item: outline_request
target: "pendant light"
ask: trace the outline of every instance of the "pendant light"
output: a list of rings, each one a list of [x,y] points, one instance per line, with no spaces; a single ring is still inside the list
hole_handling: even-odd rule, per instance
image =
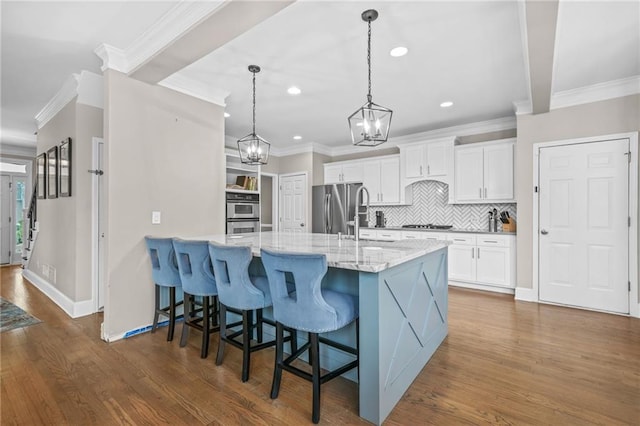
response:
[[[248,69],[253,75],[253,120],[252,133],[238,140],[238,146],[241,162],[250,165],[262,165],[267,164],[270,148],[270,144],[263,138],[256,134],[255,128],[256,116],[256,73],[260,72],[260,67],[256,65],[249,65]]]
[[[393,111],[389,109],[372,102],[371,87],[371,22],[377,19],[379,13],[375,10],[371,9],[362,12],[361,16],[364,21],[368,23],[368,40],[367,53],[368,75],[368,87],[367,102],[350,116],[348,120],[353,144],[364,146],[377,146],[387,141]]]

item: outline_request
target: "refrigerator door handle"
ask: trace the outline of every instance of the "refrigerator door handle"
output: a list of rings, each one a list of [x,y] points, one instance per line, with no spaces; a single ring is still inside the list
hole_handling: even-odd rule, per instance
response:
[[[325,233],[330,233],[331,229],[330,210],[330,206],[331,194],[325,194],[325,201],[324,210],[325,210],[324,214],[325,220]]]

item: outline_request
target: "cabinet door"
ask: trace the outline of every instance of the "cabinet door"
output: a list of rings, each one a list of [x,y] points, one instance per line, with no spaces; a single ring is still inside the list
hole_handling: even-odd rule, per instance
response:
[[[508,248],[502,247],[477,246],[476,259],[477,263],[476,270],[476,279],[478,283],[488,284],[500,286],[509,287],[509,252]]]
[[[447,164],[447,149],[450,142],[437,142],[435,143],[430,143],[426,145],[426,153],[427,165],[426,176],[439,176],[446,175],[448,171]]]
[[[324,183],[327,184],[340,183],[342,175],[342,165],[332,165],[324,164]]]
[[[363,182],[363,172],[362,163],[358,161],[359,162],[350,163],[342,165],[342,182]]]
[[[370,198],[370,204],[378,204],[381,202],[380,179],[380,161],[367,161],[362,163],[362,183],[367,188]]]
[[[400,201],[400,162],[399,157],[380,160],[380,181],[379,185],[380,201],[385,204],[398,204]]]
[[[426,172],[425,161],[424,162],[425,153],[424,146],[419,145],[417,146],[411,146],[403,149],[403,152],[405,164],[405,178],[419,178],[425,176]]]
[[[448,257],[449,279],[453,280],[468,281],[472,282],[476,280],[476,261],[475,256],[476,246],[453,244],[448,246]]]
[[[484,148],[484,175],[485,199],[492,200],[510,200],[514,199],[514,179],[513,172],[514,154],[513,156],[514,144],[508,143]]]
[[[459,202],[464,201],[475,201],[483,199],[483,148],[465,148],[455,150],[455,200]]]

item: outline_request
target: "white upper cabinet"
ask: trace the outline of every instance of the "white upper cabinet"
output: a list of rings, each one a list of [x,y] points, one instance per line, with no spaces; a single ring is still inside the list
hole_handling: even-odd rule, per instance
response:
[[[362,163],[363,171],[363,184],[369,192],[370,198],[370,205],[387,205],[400,203],[400,160],[398,155],[372,160],[368,160]]]
[[[406,191],[405,199],[408,203],[411,200],[410,185],[416,182],[424,180],[435,180],[449,184],[449,202],[453,202],[453,190],[452,186],[454,178],[453,176],[454,164],[453,158],[454,146],[456,140],[455,136],[427,141],[415,142],[399,145],[400,153],[400,174],[401,178],[400,187]]]
[[[459,203],[514,202],[514,177],[513,168],[515,139],[505,140],[487,143],[463,145],[455,147],[455,179],[454,184],[455,202]]]
[[[363,176],[362,162],[341,162],[339,163],[330,163],[324,165],[324,183],[327,184],[353,182],[362,182]]]

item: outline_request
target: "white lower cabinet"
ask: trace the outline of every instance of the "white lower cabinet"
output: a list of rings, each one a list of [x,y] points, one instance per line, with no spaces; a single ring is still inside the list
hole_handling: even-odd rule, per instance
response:
[[[449,234],[449,239],[454,243],[449,246],[449,280],[458,283],[477,284],[511,289],[515,288],[515,264],[516,260],[515,251],[516,241],[514,235],[484,234]]]
[[[359,230],[359,235],[360,239],[367,240],[393,241],[400,240],[402,236],[402,232],[398,230],[385,230],[381,228],[378,229],[364,228]]]

